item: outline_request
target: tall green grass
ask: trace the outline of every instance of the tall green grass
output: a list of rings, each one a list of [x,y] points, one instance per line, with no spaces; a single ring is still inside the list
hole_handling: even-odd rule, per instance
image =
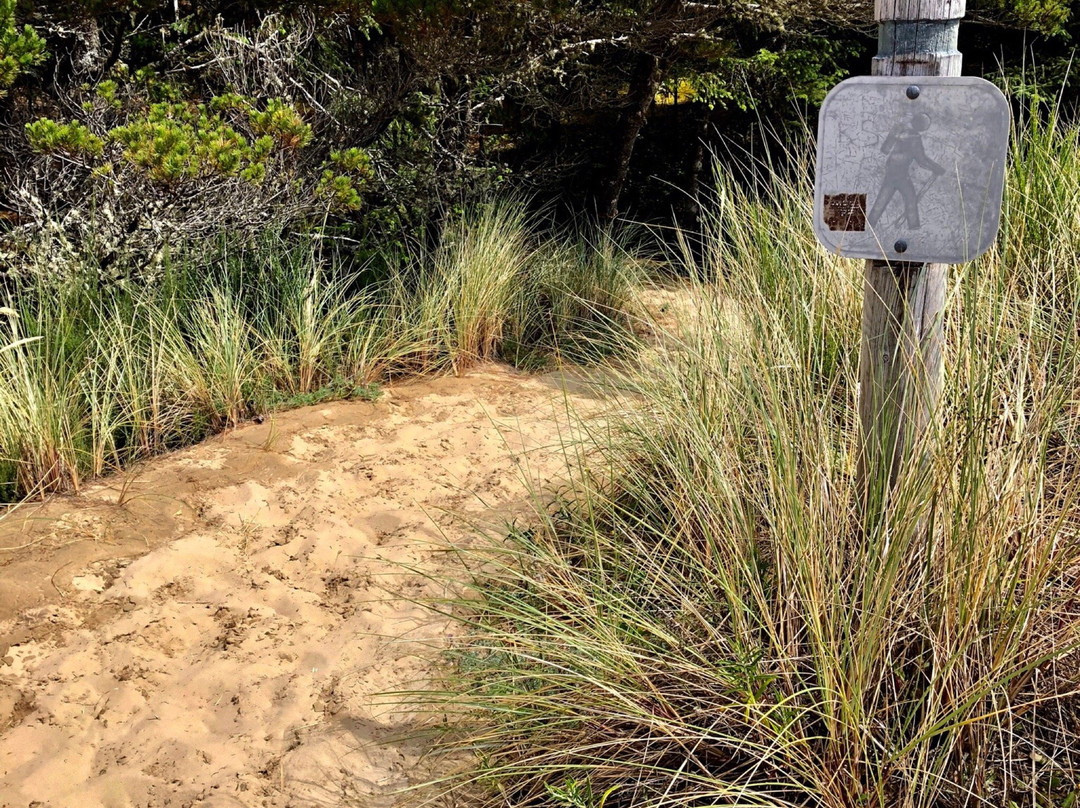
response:
[[[10,282],[0,317],[0,503],[77,487],[83,479],[117,470],[136,460],[189,443],[275,408],[333,398],[372,395],[378,383],[406,374],[462,371],[476,361],[517,358],[525,349],[556,359],[563,341],[590,345],[604,338],[618,348],[629,329],[629,304],[635,264],[613,248],[590,260],[587,282],[575,278],[584,268],[578,259],[556,260],[526,220],[520,204],[506,199],[478,208],[450,225],[434,255],[417,254],[381,281],[309,246],[268,235],[262,243],[240,249],[228,244],[209,256],[180,255],[156,283],[102,289],[90,274],[59,285],[41,279]],[[532,333],[527,325],[538,317],[555,325],[552,334]]]
[[[1080,178],[1075,127],[1034,119],[1018,136],[1009,171],[1004,230],[995,251],[951,274],[944,427],[932,436],[930,463],[910,465],[882,512],[864,520],[856,484],[860,265],[824,255],[810,234],[810,187],[767,174],[748,184],[722,174],[706,215],[705,250],[688,262],[692,319],[649,364],[617,379],[623,405],[599,421],[582,420],[576,442],[567,445],[569,488],[471,563],[476,573],[455,609],[471,630],[455,652],[458,667],[444,699],[464,712],[456,744],[475,751],[480,767],[453,786],[474,791],[479,804],[587,808],[634,806],[819,806],[825,807],[1075,806],[1080,795],[1078,671],[1080,540],[1080,324],[1076,217]]]

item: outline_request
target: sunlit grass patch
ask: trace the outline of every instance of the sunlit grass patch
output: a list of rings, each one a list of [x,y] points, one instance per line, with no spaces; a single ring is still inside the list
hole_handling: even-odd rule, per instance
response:
[[[338,398],[369,397],[376,384],[408,374],[462,372],[475,362],[525,357],[587,359],[620,349],[629,327],[627,292],[634,283],[634,264],[615,255],[613,243],[593,257],[594,247],[565,240],[549,245],[532,231],[521,203],[506,198],[476,209],[451,222],[437,250],[408,257],[381,279],[316,247],[269,234],[259,243],[180,255],[151,283],[101,287],[88,266],[85,278],[53,283],[42,277],[9,281],[0,323],[0,502],[77,487],[81,479],[120,469],[134,460],[196,441],[271,409]]]

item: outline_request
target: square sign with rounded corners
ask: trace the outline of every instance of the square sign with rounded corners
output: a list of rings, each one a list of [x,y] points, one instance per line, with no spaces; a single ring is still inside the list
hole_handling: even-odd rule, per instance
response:
[[[820,243],[835,253],[850,257],[917,262],[961,263],[973,259],[991,247],[999,228],[1011,113],[1002,91],[986,80],[971,77],[856,77],[838,84],[827,96],[820,111],[813,225]]]

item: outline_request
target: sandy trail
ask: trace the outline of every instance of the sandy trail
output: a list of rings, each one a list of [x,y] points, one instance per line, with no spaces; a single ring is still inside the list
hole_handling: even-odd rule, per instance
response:
[[[526,503],[525,476],[546,480],[559,473],[558,435],[566,426],[565,405],[589,406],[583,390],[567,392],[561,376],[530,377],[489,365],[462,378],[442,378],[397,386],[376,403],[342,402],[285,413],[146,464],[134,473],[88,486],[82,493],[11,514],[0,525],[0,805],[6,808],[86,806],[405,806],[418,800],[394,792],[431,775],[422,740],[402,740],[420,721],[377,694],[423,685],[433,671],[433,648],[453,629],[411,601],[440,594],[425,574],[446,570],[451,562],[440,546],[469,541],[468,520],[509,514]]]

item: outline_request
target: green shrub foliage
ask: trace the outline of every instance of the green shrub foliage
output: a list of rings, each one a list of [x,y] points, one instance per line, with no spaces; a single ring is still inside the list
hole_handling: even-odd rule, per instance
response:
[[[0,0],[0,97],[13,85],[20,75],[43,62],[47,55],[44,39],[29,25],[17,26],[15,18],[16,0]]]

